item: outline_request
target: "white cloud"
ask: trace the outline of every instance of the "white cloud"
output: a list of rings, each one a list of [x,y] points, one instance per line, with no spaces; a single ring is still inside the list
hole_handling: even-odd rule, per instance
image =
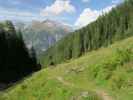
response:
[[[92,22],[97,19],[98,15],[99,17],[99,12],[95,10],[91,10],[90,8],[86,8],[81,14],[79,18],[77,20],[75,24],[76,26],[81,27],[86,25]]]
[[[75,23],[75,25],[78,29],[79,28],[83,27],[94,21],[101,15],[107,13],[114,7],[116,6],[114,5],[110,5],[112,6],[109,6],[101,10],[93,10],[89,8],[84,9],[82,13],[81,13],[79,17]]]
[[[0,15],[0,20],[20,20],[25,21],[36,20],[40,20],[44,18],[42,17],[41,16],[31,12],[22,11],[14,9],[12,9],[4,8],[0,7],[0,13],[1,17]]]
[[[21,11],[16,9],[12,9],[0,7],[0,21],[8,20],[15,21],[13,22],[18,21],[27,22],[31,22],[32,20],[43,21],[47,19],[54,20],[58,22],[60,22],[64,24],[68,25],[72,27],[72,26],[67,23],[66,18],[67,17],[60,17],[59,19],[57,15],[57,17],[55,16],[56,17],[50,16],[46,17],[42,16],[38,13],[30,12],[26,11],[22,11],[21,9]]]
[[[68,13],[72,13],[76,11],[75,7],[70,3],[70,0],[57,0],[50,6],[48,6],[41,11],[41,15],[48,16],[49,16],[53,15],[51,16],[55,15],[59,15],[65,12]]]

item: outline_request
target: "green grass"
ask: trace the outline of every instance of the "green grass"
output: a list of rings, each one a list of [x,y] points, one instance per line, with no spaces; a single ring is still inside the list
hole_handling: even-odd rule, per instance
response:
[[[105,94],[113,100],[133,100],[133,37],[132,37],[125,40],[117,42],[107,48],[102,48],[98,50],[90,52],[85,54],[81,57],[77,59],[73,59],[62,64],[60,64],[56,66],[52,66],[48,68],[34,74],[29,78],[25,79],[24,81],[9,89],[0,94],[0,100],[98,100],[105,99]]]

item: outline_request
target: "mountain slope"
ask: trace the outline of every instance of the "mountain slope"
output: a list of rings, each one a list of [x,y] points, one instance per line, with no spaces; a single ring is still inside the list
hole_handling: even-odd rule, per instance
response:
[[[40,54],[47,49],[52,45],[63,37],[65,36],[72,31],[72,28],[67,25],[65,25],[65,24],[50,20],[46,20],[42,22],[38,21],[33,21],[30,23],[27,24],[29,25],[21,23],[17,22],[19,23],[16,22],[16,26],[17,28],[22,30],[23,36],[25,41],[29,48],[32,44],[34,46],[38,54]]]
[[[81,29],[76,31],[62,39],[55,45],[50,48],[45,52],[44,52],[42,56],[40,57],[42,61],[41,61],[43,65],[47,66],[49,65],[58,64],[70,59],[79,57],[80,56],[89,51],[97,49],[101,47],[105,47],[111,44],[116,41],[132,36],[133,36],[133,12],[132,14],[133,8],[133,2],[132,0],[128,0],[121,4],[115,8],[113,8],[110,12],[99,17],[96,21]]]
[[[52,66],[34,74],[29,79],[25,79],[24,82],[23,82],[1,94],[0,98],[3,100],[102,100],[133,100],[132,89],[133,91],[133,84],[132,86],[133,78],[133,66],[133,37],[132,37],[125,40],[117,42],[107,48],[103,48],[87,53],[83,56],[77,59],[73,59],[64,64],[56,65],[59,67],[53,66]]]

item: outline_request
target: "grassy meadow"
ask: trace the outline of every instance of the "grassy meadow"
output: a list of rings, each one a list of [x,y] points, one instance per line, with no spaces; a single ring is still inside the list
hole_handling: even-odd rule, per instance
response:
[[[1,93],[0,94],[0,100],[133,100],[133,37],[117,42],[114,44],[106,48],[101,48],[85,54],[81,57],[77,59],[72,59],[62,64],[61,64],[47,68],[35,73],[27,78],[23,81],[16,85]]]

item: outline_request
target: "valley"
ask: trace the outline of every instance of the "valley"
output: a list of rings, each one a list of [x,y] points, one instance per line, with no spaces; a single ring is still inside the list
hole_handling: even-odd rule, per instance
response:
[[[2,4],[7,7],[11,5],[13,7],[22,5],[25,6],[26,11],[31,11],[29,12],[18,12],[19,8],[15,8],[15,12],[10,12],[11,8],[8,12],[5,9],[0,7],[0,14],[6,16],[8,18],[0,16],[0,37],[0,100],[133,100],[133,1],[131,0],[117,1],[119,0],[107,1],[101,1],[97,6],[97,0],[90,1],[86,0],[74,1],[70,0],[40,1],[41,0],[36,1],[32,0],[25,1],[17,1],[14,3],[9,3],[10,0],[6,3]],[[30,4],[35,7],[26,6]],[[4,3],[0,1],[0,6],[2,6],[1,3]],[[45,8],[39,8],[44,6],[45,4]],[[37,13],[38,9],[41,12]]]

